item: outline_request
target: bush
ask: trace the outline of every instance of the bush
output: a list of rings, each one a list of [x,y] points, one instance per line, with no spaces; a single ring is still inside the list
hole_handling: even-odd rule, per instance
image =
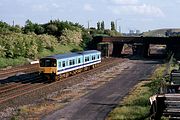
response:
[[[56,38],[52,36],[46,35],[37,35],[32,33],[30,34],[15,33],[8,33],[4,34],[1,34],[0,37],[0,51],[1,51],[0,55],[1,57],[14,58],[20,57],[33,58],[37,58],[39,52],[43,51],[43,49],[48,49],[52,51],[53,51],[54,48],[58,43]]]
[[[12,66],[21,65],[27,63],[27,60],[25,58],[21,57],[15,59],[9,58],[0,58],[0,64],[1,62],[0,67],[1,68],[3,68],[8,66]]]
[[[60,43],[64,44],[65,45],[70,44],[68,43],[73,43],[79,45],[80,44],[82,40],[82,36],[81,31],[80,29],[74,30],[70,30],[67,29],[63,30],[62,34],[59,39]]]

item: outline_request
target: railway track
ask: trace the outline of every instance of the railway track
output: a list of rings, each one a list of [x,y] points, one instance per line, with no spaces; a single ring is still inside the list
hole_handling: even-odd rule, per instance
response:
[[[29,73],[36,72],[38,69],[38,64],[32,64],[34,65],[29,64],[28,65],[20,66],[11,68],[3,69],[0,70],[0,80],[11,76],[18,75],[18,72],[20,74],[25,73]]]
[[[63,87],[63,85],[70,84],[74,84],[78,81],[74,82],[72,81],[74,80],[78,78],[79,80],[86,79],[86,75],[88,75],[88,73],[95,73],[102,68],[106,66],[107,67],[115,63],[116,62],[121,62],[125,60],[125,59],[114,58],[110,58],[108,59],[103,59],[101,64],[97,67],[88,71],[85,71],[83,72],[67,78],[65,78],[59,81],[49,83],[49,82],[36,74],[34,74],[34,77],[27,77],[26,79],[20,80],[15,80],[9,83],[7,82],[2,86],[0,86],[0,106],[5,103],[8,103],[8,101],[11,101],[17,98],[28,94],[35,93],[40,90],[43,89],[49,89],[55,85],[58,84],[62,85],[62,89]],[[71,82],[68,83],[68,81],[71,81]],[[2,81],[1,81],[2,83],[4,82]]]

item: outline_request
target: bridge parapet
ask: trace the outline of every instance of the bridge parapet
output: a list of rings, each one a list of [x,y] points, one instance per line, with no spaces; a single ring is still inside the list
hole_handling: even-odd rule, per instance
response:
[[[168,51],[172,51],[177,54],[177,56],[180,56],[180,55],[178,55],[180,50],[180,37],[106,37],[101,36],[97,37],[94,37],[93,43],[96,47],[94,48],[97,48],[97,44],[101,42],[108,42],[112,44],[113,44],[113,56],[120,56],[121,54],[122,49],[124,44],[130,44],[134,47],[133,50],[133,54],[134,54],[146,57],[147,55],[148,57],[149,45],[152,44],[159,44],[166,45]]]

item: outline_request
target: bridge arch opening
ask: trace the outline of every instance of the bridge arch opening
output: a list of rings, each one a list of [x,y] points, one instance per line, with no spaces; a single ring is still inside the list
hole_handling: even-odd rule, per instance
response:
[[[133,55],[133,51],[132,44],[126,44],[126,42],[123,46],[121,53],[121,56],[126,56]]]
[[[165,44],[150,44],[149,46],[148,53],[148,57],[159,58],[166,57],[167,55],[167,45]]]

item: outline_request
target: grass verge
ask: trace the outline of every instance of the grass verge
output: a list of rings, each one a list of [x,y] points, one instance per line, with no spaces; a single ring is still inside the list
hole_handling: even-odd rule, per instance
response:
[[[70,52],[78,51],[83,50],[82,48],[77,45],[71,44],[67,45],[62,45],[56,46],[55,50],[53,51],[47,50],[49,49],[44,49],[43,51],[39,53],[38,58],[39,58],[50,55],[59,54]],[[14,66],[26,64],[28,63],[28,59],[26,58],[21,57],[13,59],[11,58],[0,58],[0,68],[4,68],[10,66]]]
[[[74,44],[71,44],[67,45],[60,45],[56,46],[53,52],[46,49],[42,52],[40,53],[39,53],[38,57],[40,58],[46,56],[56,54],[61,54],[69,52],[79,51],[84,50],[79,46]]]
[[[17,115],[15,115],[10,119],[13,120],[39,120],[40,118],[41,116],[42,118],[42,114],[45,115],[55,110],[59,109],[63,107],[63,104],[51,103],[42,103],[44,104],[41,104],[37,105],[39,104],[31,105],[25,105],[19,108],[16,114]]]
[[[20,57],[15,59],[9,58],[0,58],[0,68],[4,68],[8,66],[15,66],[23,64],[26,64],[28,62],[26,58]]]
[[[120,104],[110,113],[106,119],[107,120],[135,120],[146,119],[148,120],[150,106],[149,103],[149,97],[154,94],[158,92],[159,88],[161,85],[163,81],[162,76],[163,78],[164,73],[166,70],[166,66],[167,65],[163,64],[156,69],[150,79],[142,81],[134,87],[132,91],[130,92],[128,96],[126,96]]]

